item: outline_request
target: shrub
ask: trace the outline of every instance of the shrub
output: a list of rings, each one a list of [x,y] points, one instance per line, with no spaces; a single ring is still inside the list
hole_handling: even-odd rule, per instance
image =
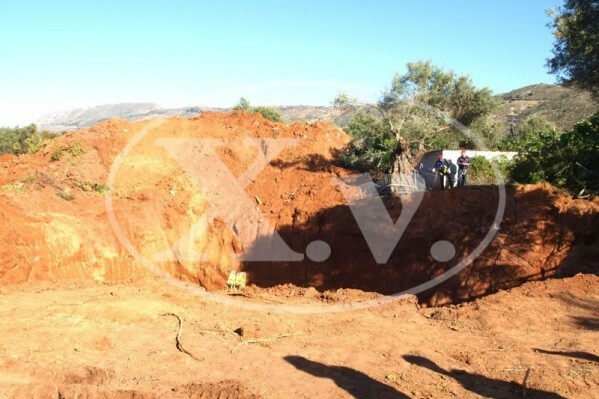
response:
[[[83,154],[84,152],[82,145],[78,142],[72,143],[67,146],[63,146],[58,148],[52,153],[51,158],[52,161],[57,161],[61,159],[65,154],[69,154],[73,157],[77,157]]]
[[[241,110],[249,114],[260,113],[264,118],[274,122],[283,122],[282,116],[280,112],[276,109],[271,107],[262,106],[252,107],[247,99],[242,97],[239,101],[237,105],[233,107],[233,110]]]
[[[474,156],[469,170],[469,181],[474,184],[497,184],[498,180],[495,171],[491,162],[484,157],[480,156]],[[508,168],[510,163],[505,157],[501,157],[494,160],[494,163],[498,170],[505,180],[509,180],[508,175],[509,177]]]
[[[10,153],[15,155],[30,154],[34,153],[45,147],[49,139],[57,136],[57,135],[47,131],[38,131],[36,125],[32,124],[22,128],[0,128],[0,154],[5,153]]]
[[[510,136],[504,137],[498,145],[499,149],[507,151],[524,151],[539,144],[539,140],[540,136],[553,136],[555,130],[554,125],[543,117],[534,115],[536,116],[529,117],[517,126],[517,134],[514,136]]]
[[[102,195],[106,195],[108,194],[110,190],[108,186],[106,185],[95,184],[93,188],[95,192],[96,192]]]
[[[84,152],[81,143],[77,142],[69,145],[66,149],[66,151],[74,157],[81,156]]]
[[[1,190],[6,192],[11,191],[20,192],[24,192],[24,183],[15,183],[13,184],[7,184],[0,187]]]
[[[257,106],[259,107],[255,107],[251,108],[252,113],[260,113],[264,118],[274,122],[283,122],[282,116],[280,112],[274,108],[262,106]]]
[[[89,192],[93,191],[102,195],[106,195],[110,190],[108,186],[103,184],[96,183],[92,183],[87,181],[82,181],[84,182],[76,182],[72,185],[76,188],[82,191]]]
[[[537,134],[532,134],[521,144],[522,148],[520,154],[514,161],[510,168],[510,175],[513,180],[522,183],[535,183],[546,182],[569,191],[572,195],[595,195],[599,194],[599,132],[599,112],[587,120],[577,123],[571,131],[563,133],[550,133],[543,131]]]
[[[492,181],[496,181],[493,169],[490,162],[486,158],[479,156],[473,156],[472,161],[469,172],[470,176],[470,182],[474,184],[490,184]]]
[[[61,159],[64,155],[62,148],[58,148],[52,153],[51,157],[51,161],[57,161]]]
[[[381,119],[373,116],[364,111],[360,111],[352,117],[345,130],[353,139],[343,153],[340,154],[340,160],[346,167],[363,172],[372,171],[375,175],[391,169],[392,155],[396,145],[396,141],[393,134],[386,123]]]

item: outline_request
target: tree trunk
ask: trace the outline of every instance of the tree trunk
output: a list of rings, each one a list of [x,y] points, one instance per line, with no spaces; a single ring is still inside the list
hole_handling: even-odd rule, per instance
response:
[[[411,161],[408,150],[404,150],[405,146],[400,144],[397,148],[394,154],[393,159],[391,175],[391,190],[394,195],[398,195],[407,191],[409,192],[417,188],[414,179],[413,167]]]

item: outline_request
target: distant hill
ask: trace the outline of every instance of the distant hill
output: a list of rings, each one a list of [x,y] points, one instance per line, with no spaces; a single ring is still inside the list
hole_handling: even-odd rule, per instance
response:
[[[159,116],[167,117],[174,116],[194,117],[202,113],[207,108],[193,107],[189,107],[165,109],[157,104],[151,103],[121,103],[117,104],[100,105],[93,107],[54,112],[43,116],[37,121],[37,125],[42,129],[53,131],[70,131],[92,126],[101,121],[107,119],[118,118],[130,121],[138,121]]]
[[[514,113],[520,122],[532,116],[539,115],[556,124],[557,130],[568,130],[577,122],[587,118],[599,110],[599,103],[595,102],[588,93],[579,89],[549,84],[538,84],[521,88],[498,96],[503,101],[503,105],[495,114],[501,120],[505,121],[508,114]]]
[[[314,121],[326,121],[339,126],[346,126],[352,114],[329,106],[308,106],[300,105],[298,106],[279,106],[273,107],[279,110],[284,120],[288,122],[305,121],[311,122]]]
[[[102,120],[118,118],[130,121],[138,121],[158,117],[180,116],[189,118],[197,116],[207,110],[229,111],[231,108],[215,108],[194,106],[177,108],[164,108],[157,104],[151,103],[121,103],[102,105],[93,107],[54,112],[43,116],[35,123],[42,129],[58,132],[76,130],[94,125]],[[322,106],[277,106],[273,107],[281,112],[283,118],[286,122],[307,121],[327,121],[340,126],[346,125],[351,116],[332,107]]]
[[[599,110],[599,104],[593,100],[586,92],[576,89],[557,85],[539,84],[525,87],[496,96],[502,100],[502,105],[495,113],[495,117],[502,121],[507,125],[506,119],[508,114],[516,114],[518,121],[523,121],[527,118],[534,115],[540,115],[555,123],[558,129],[563,130],[571,128],[577,121],[587,118]],[[91,126],[102,120],[114,118],[119,118],[130,121],[137,121],[160,116],[165,117],[173,116],[194,117],[207,110],[215,110],[228,111],[228,108],[214,108],[195,106],[176,108],[163,108],[159,105],[151,103],[121,103],[123,104],[102,105],[89,108],[55,112],[41,117],[37,123],[40,128],[53,131],[69,131]],[[342,127],[346,125],[352,115],[329,106],[275,106],[281,113],[284,120],[288,122],[305,121],[327,121]]]

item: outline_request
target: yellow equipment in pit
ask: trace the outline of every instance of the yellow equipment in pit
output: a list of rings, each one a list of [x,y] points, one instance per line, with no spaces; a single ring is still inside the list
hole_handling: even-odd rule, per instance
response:
[[[246,285],[246,272],[241,272],[231,271],[227,280],[226,284],[226,288],[229,290],[238,291],[242,290]]]

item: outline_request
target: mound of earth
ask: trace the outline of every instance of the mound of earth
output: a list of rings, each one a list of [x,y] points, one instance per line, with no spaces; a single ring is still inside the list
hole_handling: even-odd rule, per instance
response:
[[[254,290],[271,289],[283,283],[322,291],[343,289],[369,291],[379,294],[397,293],[440,276],[472,252],[479,256],[457,276],[419,295],[422,301],[434,304],[450,303],[473,298],[528,281],[597,267],[597,202],[577,201],[543,186],[508,188],[504,219],[496,226],[495,220],[499,199],[496,187],[472,187],[465,190],[425,193],[421,203],[386,265],[377,264],[336,181],[353,173],[336,165],[336,156],[350,140],[344,132],[326,123],[296,123],[291,125],[269,122],[257,114],[207,112],[194,119],[176,118],[131,123],[119,120],[106,121],[92,128],[58,137],[37,154],[0,160],[0,285],[37,280],[129,280],[164,274],[212,290],[223,289],[229,271],[246,271]],[[322,261],[268,262],[261,259],[240,260],[239,254],[255,254],[273,230],[298,254],[303,254],[311,242],[321,239],[331,247],[331,256]],[[444,262],[431,257],[432,244],[448,240],[455,250],[455,256]],[[399,199],[384,202],[393,220],[397,220],[403,209]],[[261,216],[229,224],[225,210]],[[498,226],[498,233],[484,250],[477,248],[489,230]],[[253,174],[247,174],[261,160],[267,162]],[[210,158],[204,148],[209,145],[217,157]],[[283,140],[294,141],[287,147],[276,147]],[[235,197],[230,195],[234,188],[242,186]],[[218,161],[227,167],[219,170]]]
[[[313,212],[342,202],[341,193],[330,189],[328,181],[344,171],[332,165],[335,153],[343,148],[350,139],[339,129],[323,123],[285,125],[264,120],[260,115],[206,113],[196,119],[174,118],[163,121],[134,146],[118,170],[110,192],[114,217],[123,234],[143,256],[169,251],[166,261],[160,262],[160,268],[177,277],[200,284],[209,289],[222,288],[229,271],[240,267],[232,256],[239,246],[232,231],[217,220],[194,238],[187,248],[176,242],[201,219],[209,205],[203,187],[197,187],[167,150],[154,142],[159,138],[195,138],[226,139],[226,144],[215,149],[235,177],[239,177],[253,161],[260,149],[243,144],[246,139],[296,139],[295,145],[281,152],[247,188],[257,206],[272,209],[270,216],[274,225],[291,223],[298,207],[304,212]],[[128,143],[156,120],[133,123],[112,119],[85,131],[69,133],[55,139],[44,149],[36,154],[3,160],[0,164],[0,222],[3,227],[0,233],[0,284],[15,283],[33,280],[92,279],[100,281],[136,278],[151,275],[120,243],[109,221],[105,200],[108,175],[112,164]],[[200,262],[181,260],[181,252],[191,251],[203,254]],[[228,183],[215,180],[216,186]],[[307,197],[303,193],[312,188]]]

